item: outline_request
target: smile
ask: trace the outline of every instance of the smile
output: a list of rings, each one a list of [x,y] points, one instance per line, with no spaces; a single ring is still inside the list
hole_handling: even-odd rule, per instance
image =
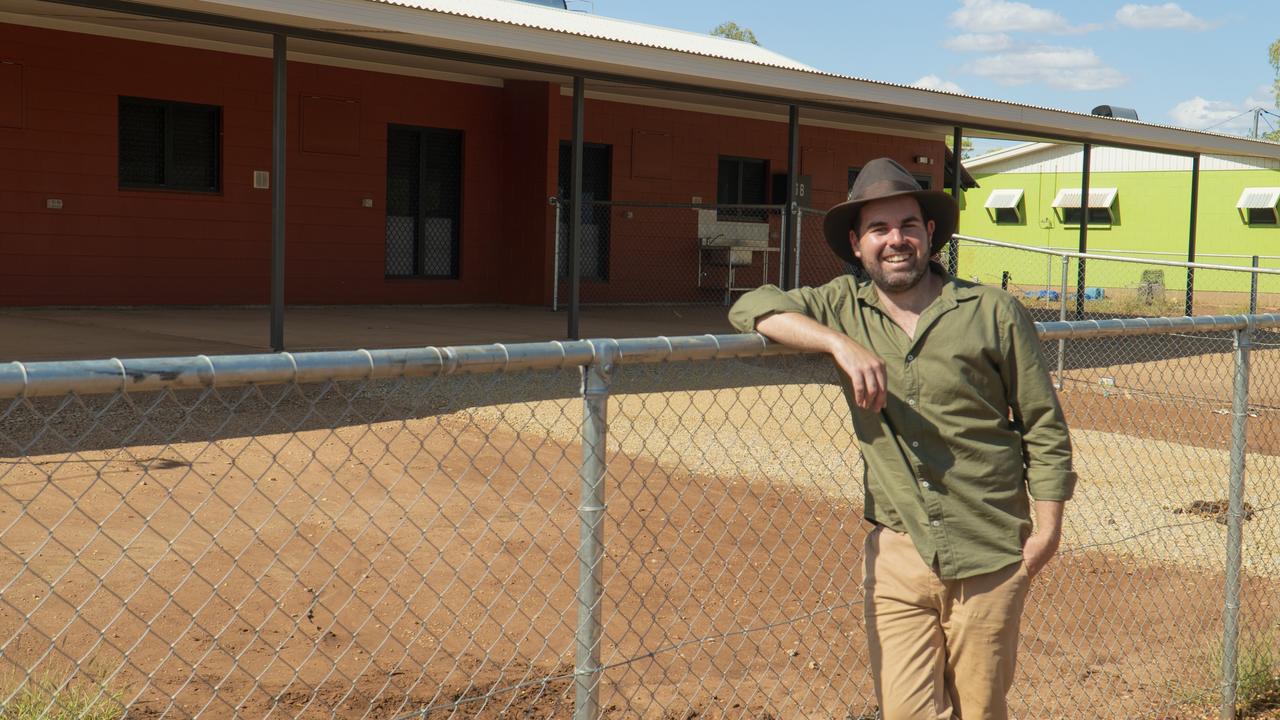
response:
[[[899,254],[887,255],[882,257],[882,263],[889,265],[907,264],[914,260],[914,254]]]

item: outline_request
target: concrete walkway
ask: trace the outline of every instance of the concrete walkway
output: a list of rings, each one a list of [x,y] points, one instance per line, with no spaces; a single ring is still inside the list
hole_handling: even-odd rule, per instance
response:
[[[259,306],[217,307],[74,308],[0,308],[0,361],[28,361],[269,352],[269,309]],[[293,351],[459,345],[557,340],[566,338],[567,312],[524,306],[451,307],[431,306],[301,306],[288,308],[285,315],[286,349]],[[580,337],[649,337],[733,332],[726,319],[727,308],[719,306],[633,307],[584,308],[580,317]]]

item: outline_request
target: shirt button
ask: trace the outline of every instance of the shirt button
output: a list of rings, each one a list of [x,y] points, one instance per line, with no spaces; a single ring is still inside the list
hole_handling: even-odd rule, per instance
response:
[[[919,447],[919,442],[917,441],[912,441],[911,445],[914,449]]]
[[[921,481],[921,486],[926,489],[928,489],[931,487],[929,482],[924,480]]]
[[[908,400],[908,404],[911,406],[915,406],[917,401],[913,398],[912,398]]]
[[[941,522],[938,520],[934,520],[930,522],[932,526],[937,527],[941,525]]]
[[[913,354],[909,354],[907,355],[906,356],[906,360],[909,362],[914,360],[914,356]]]

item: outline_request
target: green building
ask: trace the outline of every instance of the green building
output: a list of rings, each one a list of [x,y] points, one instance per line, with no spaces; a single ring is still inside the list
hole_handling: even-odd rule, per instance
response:
[[[990,153],[964,162],[981,187],[966,192],[960,226],[962,235],[1039,248],[1076,251],[1080,245],[1082,146],[1032,142]],[[1193,187],[1191,157],[1107,147],[1093,147],[1090,154],[1087,252],[1184,263],[1188,258]],[[1257,255],[1259,267],[1280,269],[1280,160],[1205,154],[1200,159],[1194,249],[1195,262],[1248,267]],[[1062,261],[1055,257],[962,241],[958,274],[987,283],[1007,282],[1012,290],[1028,293],[1061,287]],[[1169,294],[1185,294],[1188,273],[1182,268],[1090,261],[1086,269],[1086,299],[1131,297],[1158,288]],[[1236,312],[1240,293],[1248,293],[1251,274],[1201,269],[1194,274],[1195,297],[1205,299],[1205,305]],[[1280,276],[1260,275],[1259,291],[1270,304],[1280,299]],[[1074,261],[1068,261],[1069,289],[1075,291],[1077,270]]]

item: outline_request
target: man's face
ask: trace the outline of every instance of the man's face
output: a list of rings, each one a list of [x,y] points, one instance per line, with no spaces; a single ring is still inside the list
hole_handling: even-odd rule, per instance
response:
[[[882,290],[895,293],[905,292],[915,287],[929,271],[930,242],[934,229],[934,221],[925,221],[918,201],[913,197],[902,196],[867,202],[861,210],[858,228],[849,234],[853,253],[861,262],[874,283]]]

